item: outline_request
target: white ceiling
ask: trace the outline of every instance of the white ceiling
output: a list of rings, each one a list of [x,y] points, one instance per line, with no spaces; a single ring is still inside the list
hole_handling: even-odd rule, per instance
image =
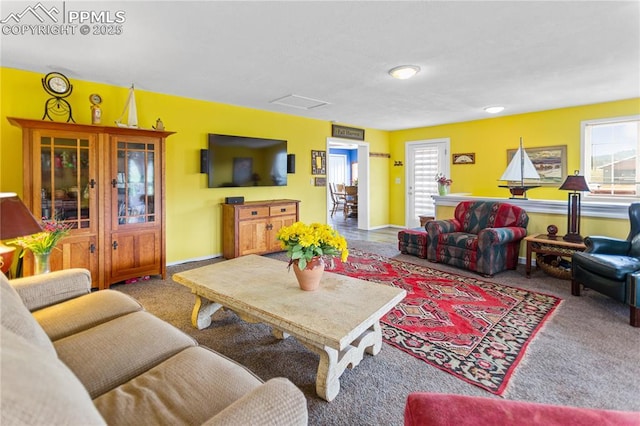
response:
[[[483,106],[504,105],[504,115],[640,97],[640,1],[561,1],[377,2],[359,1],[327,2],[202,2],[167,1],[143,2],[51,2],[43,3],[44,7],[75,10],[126,12],[121,35],[104,36],[90,35],[53,36],[1,35],[1,65],[40,72],[61,71],[71,78],[128,87],[132,82],[139,89],[314,118],[363,127],[392,130],[487,118]],[[328,103],[311,109],[299,109],[270,102],[291,94]],[[391,78],[386,71],[400,64],[416,64],[423,70],[413,79],[402,81]],[[38,3],[1,1],[0,19]],[[35,22],[32,16],[24,15],[20,23]]]

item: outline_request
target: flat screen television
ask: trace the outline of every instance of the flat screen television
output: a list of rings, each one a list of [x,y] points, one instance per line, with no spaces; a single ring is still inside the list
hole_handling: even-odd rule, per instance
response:
[[[281,140],[218,134],[208,134],[208,188],[229,187],[276,186],[287,186],[287,140]]]

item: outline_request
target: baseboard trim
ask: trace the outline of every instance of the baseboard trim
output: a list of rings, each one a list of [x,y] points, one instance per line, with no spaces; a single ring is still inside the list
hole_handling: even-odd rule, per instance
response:
[[[183,264],[188,263],[201,261],[214,259],[222,256],[222,253],[218,253],[220,254],[217,254],[206,256],[181,260],[167,263],[167,266],[174,266]]]

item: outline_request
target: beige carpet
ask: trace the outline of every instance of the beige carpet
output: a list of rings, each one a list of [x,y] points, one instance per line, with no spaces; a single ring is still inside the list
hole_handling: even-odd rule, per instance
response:
[[[169,280],[153,279],[132,284],[114,285],[113,289],[132,295],[149,311],[193,336],[200,343],[220,352],[245,365],[265,380],[279,376],[286,376],[301,389],[307,397],[311,425],[402,425],[405,400],[409,392],[420,391],[452,393],[493,397],[490,393],[462,381],[386,344],[377,356],[366,356],[357,368],[345,371],[341,379],[341,391],[330,404],[315,395],[315,375],[319,358],[293,339],[275,340],[267,326],[242,322],[231,312],[216,313],[212,325],[204,330],[197,330],[190,325],[190,316],[194,298],[186,288]],[[531,279],[525,279],[522,265],[518,270],[498,274],[489,281],[555,295],[565,300],[527,348],[526,356],[515,371],[504,396],[508,399],[587,407],[640,411],[640,329],[628,326],[628,307],[592,291],[584,291],[582,297],[570,296],[570,282],[547,276],[541,271],[535,271]],[[401,255],[393,245],[350,240],[350,247],[460,274],[476,276],[470,272],[431,263],[413,256]],[[182,270],[192,269],[219,259],[169,267],[169,275]]]

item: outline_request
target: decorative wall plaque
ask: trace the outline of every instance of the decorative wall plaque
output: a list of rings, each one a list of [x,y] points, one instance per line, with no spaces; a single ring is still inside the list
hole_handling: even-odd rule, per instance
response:
[[[332,136],[334,137],[350,139],[364,141],[364,129],[361,129],[343,126],[332,124]]]
[[[312,170],[312,175],[326,175],[326,151],[321,151],[311,150]]]

